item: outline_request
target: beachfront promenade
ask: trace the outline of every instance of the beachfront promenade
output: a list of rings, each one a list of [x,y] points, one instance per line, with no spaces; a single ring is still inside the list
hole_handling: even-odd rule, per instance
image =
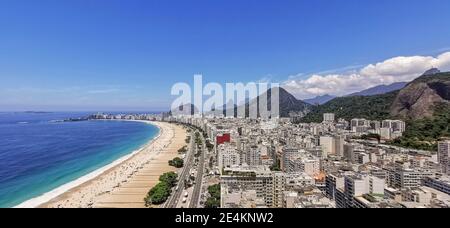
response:
[[[159,176],[167,172],[176,171],[176,169],[168,165],[168,161],[179,156],[178,150],[187,144],[185,141],[187,134],[186,129],[180,126],[174,124],[159,122],[155,123],[161,130],[161,134],[159,138],[148,144],[132,157],[104,173],[98,177],[82,185],[71,190],[48,203],[40,206],[43,207],[66,207],[71,208],[82,207],[105,208],[141,208],[145,207],[144,199],[150,189],[156,185],[159,181]]]
[[[178,175],[178,181],[176,189],[172,193],[167,201],[163,206],[166,208],[177,208],[179,203],[182,198],[182,194],[185,190],[185,183],[184,181],[189,178],[191,168],[192,168],[194,157],[194,151],[195,145],[194,140],[195,136],[193,131],[191,131],[190,136],[190,142],[188,148],[189,148],[186,154],[187,158],[186,156],[184,167],[181,170]]]

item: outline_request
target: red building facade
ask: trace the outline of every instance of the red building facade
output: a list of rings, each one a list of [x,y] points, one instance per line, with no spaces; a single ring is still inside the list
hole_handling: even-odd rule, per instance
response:
[[[219,145],[223,144],[227,142],[229,142],[227,143],[231,142],[231,138],[230,134],[222,134],[224,135],[220,135],[216,137],[216,144]]]

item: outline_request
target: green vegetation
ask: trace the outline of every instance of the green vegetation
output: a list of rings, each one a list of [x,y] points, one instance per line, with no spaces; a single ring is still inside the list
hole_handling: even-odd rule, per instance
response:
[[[181,153],[186,153],[187,151],[187,146],[185,146],[183,147],[178,150],[178,153],[183,154]]]
[[[170,195],[171,191],[169,186],[165,183],[161,182],[156,185],[156,186],[152,188],[145,199],[145,204],[147,207],[151,205],[159,205],[163,203],[167,200]]]
[[[214,145],[209,141],[211,140],[206,140],[206,146],[208,150],[208,151],[212,151],[214,149]]]
[[[371,120],[378,120],[389,119],[390,115],[390,108],[394,101],[394,100],[398,93],[398,90],[390,93],[380,95],[370,96],[362,96],[342,97],[336,98],[323,105],[317,106],[314,107],[309,114],[304,117],[300,122],[309,123],[314,122],[318,123],[323,121],[323,113],[335,113],[336,118],[342,118],[348,120],[355,118],[365,118]]]
[[[208,187],[208,191],[212,198],[213,197],[219,199],[220,199],[221,195],[221,188],[220,184],[215,184],[217,185],[213,185]]]
[[[390,144],[402,147],[433,151],[437,151],[437,141],[442,137],[450,137],[450,105],[446,104],[440,104],[436,106],[434,116],[431,118],[427,118],[419,120],[407,121],[407,126],[406,131],[403,135],[403,137],[393,140]]]
[[[203,143],[202,139],[201,138],[201,134],[198,132],[196,132],[195,135],[195,143],[198,145],[202,145]]]
[[[220,208],[220,199],[218,200],[214,198],[210,197],[209,197],[206,202],[205,204],[205,208]]]
[[[336,118],[342,118],[349,120],[356,118],[364,118],[370,120],[398,119],[390,114],[390,110],[393,103],[399,92],[399,90],[386,94],[371,96],[363,96],[343,97],[337,98],[323,105],[313,107],[310,113],[299,121],[307,123],[316,122],[322,122],[324,113],[335,113]],[[437,141],[442,137],[450,137],[450,106],[448,103],[432,105],[436,108],[433,117],[416,120],[412,120],[404,119],[406,123],[406,130],[402,137],[387,143],[393,145],[408,148],[435,151],[437,150]],[[414,80],[411,84],[416,83],[426,83],[429,87],[434,89],[443,99],[449,100],[450,96],[448,92],[448,83],[450,80],[450,73],[442,73],[440,74],[422,76]],[[374,135],[362,136],[367,139],[374,138],[379,138]]]
[[[378,134],[371,134],[373,133],[369,134],[363,135],[360,137],[352,137],[355,139],[370,140],[377,140],[379,143],[381,140],[381,136]]]
[[[214,168],[214,157],[211,156],[209,160],[209,168],[212,169]]]
[[[174,158],[174,159],[169,161],[169,165],[177,168],[182,168],[184,165],[184,160],[178,157]]]
[[[197,158],[200,157],[200,156],[203,151],[202,152],[203,146],[203,142],[201,138],[201,134],[198,132],[196,132],[195,135],[195,142],[197,146],[197,152],[193,155]]]
[[[417,83],[421,82],[428,83],[433,80],[434,81],[438,80],[445,81],[450,81],[450,73],[446,72],[443,73],[435,74],[434,75],[422,76],[414,80],[412,83]]]
[[[169,172],[160,176],[159,180],[162,182],[167,183],[169,186],[174,187],[176,185],[178,176],[175,172]]]
[[[377,201],[375,196],[368,194],[364,194],[363,197],[364,198],[370,202],[372,203],[376,203]]]
[[[279,160],[277,160],[275,164],[273,164],[270,168],[271,171],[281,171],[281,165]]]
[[[145,199],[144,199],[146,207],[148,207],[152,205],[159,205],[165,202],[169,197],[171,193],[171,189],[176,185],[177,181],[177,174],[173,172],[169,172],[169,173],[162,174],[159,179],[160,183],[159,183],[149,191]]]
[[[188,136],[187,137],[185,140],[186,143],[190,143],[191,138],[192,137]]]
[[[208,191],[210,195],[210,196],[207,200],[205,206],[205,208],[220,208],[221,192],[221,188],[220,184],[216,184],[208,187]]]

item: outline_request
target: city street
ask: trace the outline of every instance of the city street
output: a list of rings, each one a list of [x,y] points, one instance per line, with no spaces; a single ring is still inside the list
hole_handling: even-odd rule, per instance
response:
[[[182,200],[183,195],[182,195],[185,189],[185,181],[189,176],[190,170],[191,170],[194,158],[195,144],[194,134],[195,133],[191,132],[191,138],[186,155],[184,166],[181,170],[183,170],[178,175],[179,182],[171,196],[169,198],[165,206],[167,208],[174,208],[177,206],[178,202]]]
[[[202,143],[201,147],[199,160],[197,164],[196,163],[197,169],[197,173],[195,181],[194,189],[193,194],[189,208],[197,208],[199,203],[199,200],[202,188],[202,184],[204,172],[204,168],[205,158],[206,148],[205,139],[201,133],[200,136]],[[198,151],[198,146],[196,148]]]

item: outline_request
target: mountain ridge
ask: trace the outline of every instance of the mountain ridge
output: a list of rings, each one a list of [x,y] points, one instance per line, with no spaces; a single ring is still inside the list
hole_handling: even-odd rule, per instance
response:
[[[296,98],[290,93],[285,89],[281,87],[277,87],[279,90],[279,117],[285,118],[295,116],[302,116],[306,115],[309,111],[312,105],[305,102]],[[266,92],[251,100],[244,105],[239,106],[235,106],[233,112],[235,117],[239,116],[238,115],[237,110],[245,106],[246,113],[245,117],[248,117],[250,108],[253,105],[257,105],[260,101],[261,97],[267,97],[267,102],[268,110],[271,110],[272,89],[268,89]],[[260,111],[258,106],[257,115],[259,118],[261,115]],[[226,109],[224,109],[224,114],[226,117]]]
[[[363,90],[359,92],[353,93],[346,96],[369,96],[385,94],[390,92],[402,89],[409,83],[407,82],[398,82],[387,85],[380,85],[376,86]]]
[[[312,105],[321,105],[326,103],[336,98],[336,96],[331,96],[333,95],[325,94],[327,95],[317,96],[313,98],[307,99],[302,100],[305,102]]]
[[[346,119],[357,118],[379,119],[386,118],[398,118],[406,120],[411,119],[415,120],[433,116],[435,104],[442,103],[450,104],[450,72],[431,74],[427,71],[421,76],[409,83],[402,89],[382,94],[367,96],[349,96],[336,98],[323,105],[314,108],[304,119],[306,122],[313,122],[321,118],[320,115],[326,112],[332,112],[336,113],[337,117]],[[435,69],[431,72],[437,72]]]
[[[357,96],[337,98],[325,104],[313,108],[311,112],[299,121],[302,122],[321,122],[323,113],[330,112],[335,113],[337,118],[343,118],[347,120],[354,118],[365,118],[371,120],[400,119],[406,121],[406,130],[403,136],[389,143],[402,147],[433,151],[437,151],[437,143],[441,138],[450,136],[450,72],[432,74],[429,72],[438,72],[437,71],[428,71],[421,76],[409,83],[405,88],[385,94],[369,96]]]

